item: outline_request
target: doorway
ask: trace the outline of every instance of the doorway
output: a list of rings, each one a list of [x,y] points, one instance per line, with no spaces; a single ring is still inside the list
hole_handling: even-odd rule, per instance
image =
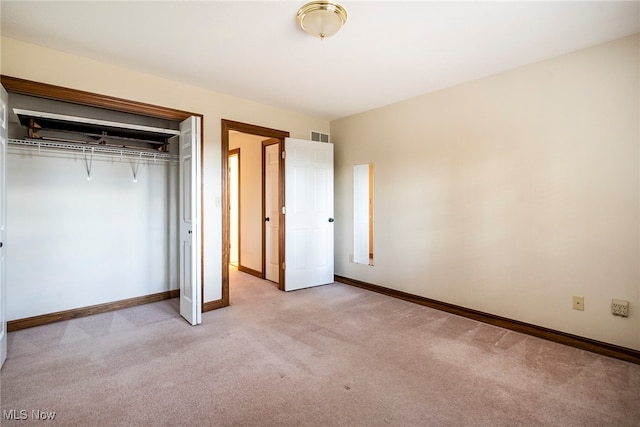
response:
[[[236,132],[261,137],[265,140],[272,139],[276,140],[277,154],[279,170],[284,170],[284,165],[282,155],[284,148],[284,139],[289,136],[289,132],[278,130],[222,119],[221,150],[222,168],[222,232],[222,296],[223,306],[229,305],[230,300],[229,283],[229,266],[231,253],[230,248],[231,236],[230,193],[229,158],[230,138],[231,132]],[[284,215],[278,211],[279,223],[277,240],[278,244],[278,266],[283,266],[285,252],[284,233]],[[284,198],[284,174],[279,174],[277,186],[278,198],[278,206],[281,206]],[[277,281],[279,290],[284,290],[284,271],[278,267]],[[261,218],[262,227],[264,227],[264,211],[262,207],[257,211]],[[239,258],[242,263],[241,254]]]
[[[239,266],[240,262],[239,258],[240,254],[240,197],[240,148],[229,150],[229,164],[228,168],[229,176],[229,206],[230,226],[229,263],[236,268]]]
[[[229,140],[229,202],[230,224],[230,263],[236,268],[240,271],[264,279],[263,243],[264,229],[263,224],[265,217],[263,213],[263,186],[262,143],[265,137],[232,131]],[[239,177],[234,179],[234,160],[239,160]],[[232,155],[235,153],[241,153],[240,157]],[[234,227],[235,218],[239,223]],[[233,265],[234,256],[237,262]],[[236,257],[236,248],[238,252]]]

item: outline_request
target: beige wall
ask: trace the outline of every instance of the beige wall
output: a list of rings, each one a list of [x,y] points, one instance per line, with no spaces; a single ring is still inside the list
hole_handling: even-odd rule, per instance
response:
[[[232,120],[291,132],[291,137],[308,139],[311,129],[328,133],[330,125],[327,121],[217,93],[193,86],[118,67],[81,57],[2,37],[0,72],[5,75],[147,103],[204,114],[203,184],[204,188],[204,266],[205,284],[204,301],[221,299],[221,209],[218,203],[221,195],[220,167],[221,119]]]
[[[635,349],[640,349],[639,203],[640,39],[637,35],[332,122],[331,132],[336,152],[336,274],[498,315]],[[349,263],[352,250],[352,166],[370,162],[375,163],[375,267]],[[627,319],[610,315],[611,298],[630,300],[631,314]],[[585,297],[585,311],[572,310],[572,295]]]
[[[230,133],[229,142],[229,149],[240,148],[240,265],[262,273],[262,227],[263,223],[262,202],[262,141],[269,138],[241,133]]]
[[[330,128],[336,151],[336,273],[427,297],[640,350],[639,103],[639,36],[634,36],[333,122]],[[204,114],[205,301],[220,299],[221,211],[216,201],[220,196],[220,122],[222,118],[289,131],[292,137],[308,139],[310,129],[328,133],[330,123],[291,112],[2,37],[1,74]],[[375,164],[375,267],[349,263],[351,250],[352,165],[371,162]],[[631,315],[626,320],[609,314],[611,297],[631,301]],[[571,310],[571,295],[585,296],[585,312]]]

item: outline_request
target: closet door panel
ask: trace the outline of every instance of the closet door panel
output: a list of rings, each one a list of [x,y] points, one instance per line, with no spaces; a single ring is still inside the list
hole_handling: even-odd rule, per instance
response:
[[[200,203],[199,199],[200,177],[199,163],[200,153],[200,118],[192,117],[180,123],[180,172],[179,194],[180,230],[180,256],[179,260],[180,278],[180,313],[192,326],[201,323],[201,295],[200,240],[200,226],[199,221]]]

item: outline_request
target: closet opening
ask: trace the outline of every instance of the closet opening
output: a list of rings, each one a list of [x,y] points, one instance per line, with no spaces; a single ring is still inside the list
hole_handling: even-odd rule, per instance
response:
[[[2,76],[2,83],[9,93],[10,120],[7,170],[10,261],[7,269],[10,300],[7,313],[8,329],[12,330],[185,295],[185,289],[197,290],[193,295],[202,295],[202,268],[201,241],[196,241],[193,262],[196,280],[186,285],[181,292],[181,250],[181,211],[196,211],[201,219],[202,205],[193,203],[188,209],[179,209],[181,189],[179,153],[181,134],[196,135],[199,150],[202,142],[201,116],[185,112]],[[192,302],[197,308],[190,323],[195,324],[204,303],[199,297]],[[189,226],[189,235],[201,232],[199,223]],[[179,129],[185,121],[196,125],[187,131]],[[194,195],[201,192],[199,181],[194,187]],[[198,163],[192,174],[201,174]]]

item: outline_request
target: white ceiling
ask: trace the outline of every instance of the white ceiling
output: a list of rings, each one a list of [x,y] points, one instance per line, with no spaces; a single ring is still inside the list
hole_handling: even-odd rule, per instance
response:
[[[141,2],[119,1],[104,2],[14,1],[1,0],[1,34],[5,36],[72,53],[232,95],[330,120],[365,111],[405,99],[640,32],[640,1],[589,1],[583,2],[534,1],[526,2],[342,1],[350,16],[345,27],[331,38],[321,41],[306,34],[297,26],[296,12],[306,1],[145,1]]]

